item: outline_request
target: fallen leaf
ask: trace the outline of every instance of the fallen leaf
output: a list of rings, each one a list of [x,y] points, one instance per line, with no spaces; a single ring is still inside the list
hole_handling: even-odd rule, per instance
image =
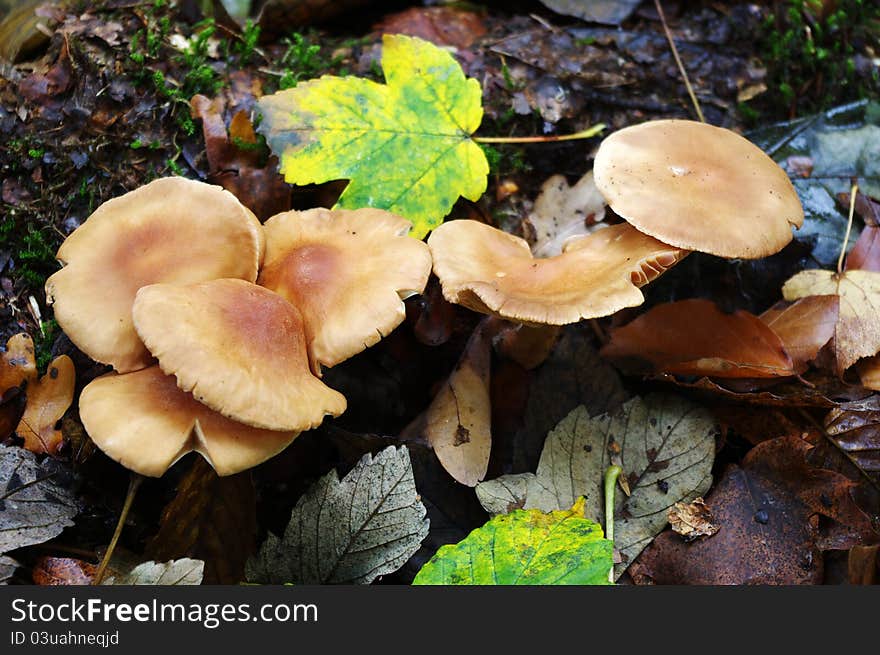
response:
[[[443,384],[428,408],[425,417],[425,436],[445,469],[460,483],[472,487],[485,477],[488,465],[491,447],[491,410],[489,384],[490,378],[491,343],[484,320],[475,330],[468,342],[454,370]]]
[[[386,16],[374,29],[380,33],[393,34],[403,34],[427,40],[439,46],[448,45],[466,49],[487,32],[480,14],[453,6],[440,6],[438,7],[412,7],[403,11]]]
[[[857,508],[850,494],[854,484],[838,473],[814,468],[807,463],[806,457],[812,447],[798,437],[782,437],[759,444],[747,453],[740,467],[731,464],[706,500],[722,529],[712,537],[687,544],[672,531],[663,532],[642,554],[629,571],[637,582],[653,581],[658,584],[818,584],[823,576],[822,556],[818,545],[819,531],[816,515],[869,529],[869,518]]]
[[[880,390],[880,356],[875,356],[864,358],[856,362],[855,369],[863,386],[874,391]]]
[[[619,494],[615,500],[615,546],[624,560],[614,568],[617,578],[643,549],[667,524],[666,511],[677,502],[687,502],[706,493],[711,484],[711,469],[714,458],[716,425],[713,418],[706,410],[682,398],[669,395],[653,394],[643,398],[634,398],[623,405],[618,412],[590,418],[583,406],[576,408],[548,434],[536,473],[527,476],[524,495],[507,501],[507,506],[550,511],[568,507],[580,496],[586,499],[586,516],[604,523],[604,474],[614,455],[619,458],[631,491],[630,495]],[[478,498],[492,498],[487,511],[502,507],[506,497],[523,490],[523,476],[503,476],[477,485]]]
[[[159,531],[149,544],[146,553],[151,559],[159,561],[188,557],[204,561],[204,584],[236,584],[243,579],[246,561],[256,551],[256,495],[249,471],[230,476],[219,477],[205,459],[197,458],[190,469],[178,485],[175,497],[163,510],[159,523]]]
[[[880,396],[875,395],[868,399],[851,403],[842,403],[827,414],[824,420],[824,427],[829,437],[863,470],[876,476],[880,476]]]
[[[720,527],[715,521],[713,514],[702,498],[698,497],[689,503],[683,503],[677,502],[669,511],[667,517],[672,530],[683,538],[686,543],[701,537],[708,537],[717,533]]]
[[[880,272],[880,227],[873,225],[864,228],[855,245],[847,256],[845,266],[845,271],[856,270],[862,270],[876,272]]]
[[[483,508],[491,515],[506,514],[518,509],[523,509],[527,498],[529,487],[535,483],[535,475],[531,473],[506,474],[498,478],[477,485],[476,494]]]
[[[587,3],[580,0],[540,0],[545,6],[558,13],[579,18],[588,21],[614,25],[618,25],[634,12],[642,0],[593,0]]]
[[[14,575],[19,565],[14,559],[6,556],[0,556],[0,585],[7,585]]]
[[[311,487],[298,501],[291,514],[291,518],[281,539],[270,533],[256,556],[247,562],[247,580],[258,583],[331,584],[368,584],[378,577],[396,571],[415,553],[428,533],[429,524],[414,484],[412,465],[406,448],[387,447],[375,456],[364,455],[354,469],[340,481],[335,471],[330,472]]]
[[[0,394],[5,401],[10,391],[19,387],[26,382],[36,380],[37,374],[33,341],[27,333],[21,333],[12,336],[8,340],[0,362]]]
[[[806,370],[808,363],[815,359],[822,347],[833,337],[839,309],[839,297],[835,295],[804,297],[792,304],[778,303],[761,314],[759,318],[775,332],[782,342],[785,351],[791,358],[795,369],[799,371]]]
[[[624,371],[640,373],[658,371],[680,375],[694,375],[729,378],[759,378],[791,376],[795,374],[791,358],[787,354],[779,337],[756,316],[741,309],[729,314],[723,313],[714,302],[702,299],[692,299],[657,305],[624,326],[612,329],[609,342],[600,350],[600,355],[611,360]]]
[[[171,586],[192,585],[201,585],[203,576],[204,562],[197,560],[184,558],[160,563],[150,561],[139,564],[128,572],[105,578],[101,585],[112,585],[116,586],[129,585]]]
[[[24,447],[36,453],[56,454],[63,443],[62,431],[55,427],[70,406],[73,400],[76,377],[73,361],[66,355],[61,355],[52,361],[47,368],[47,373],[37,382],[29,383],[27,390],[27,404],[23,415],[16,430],[17,434],[24,439]]]
[[[574,186],[570,186],[563,175],[554,175],[545,181],[531,211],[525,221],[525,234],[534,235],[534,241],[530,240],[532,254],[536,257],[547,258],[561,254],[566,241],[589,234],[593,225],[604,220],[605,212],[605,200],[596,187],[592,171],[588,171]]]
[[[43,543],[60,534],[65,528],[73,525],[72,518],[80,511],[80,504],[67,487],[61,484],[71,475],[61,464],[50,458],[38,463],[34,454],[22,448],[4,446],[0,445],[0,554],[29,545]]]
[[[600,358],[593,344],[593,336],[587,324],[584,322],[562,328],[562,334],[548,359],[536,370],[534,379],[531,384],[522,426],[510,440],[514,443],[510,470],[534,470],[537,465],[547,433],[577,406],[584,405],[590,415],[600,414],[614,410],[626,400],[628,395],[618,374],[612,366]]]
[[[459,544],[442,546],[434,556],[420,571],[412,583],[417,585],[606,585],[612,562],[612,543],[604,538],[601,527],[584,516],[584,499],[578,499],[571,509],[546,513],[536,510],[518,510],[492,518],[488,523],[472,532]]]
[[[38,559],[32,570],[32,577],[34,584],[48,586],[83,585],[90,585],[93,579],[97,569],[96,565],[74,558],[53,557],[43,556]]]
[[[783,297],[790,301],[810,296],[829,295],[838,295],[840,299],[838,319],[835,328],[833,347],[836,357],[837,374],[842,375],[843,371],[861,358],[875,355],[880,349],[880,272],[853,270],[839,274],[829,270],[807,270],[798,273],[786,282],[782,289]]]
[[[871,546],[855,546],[850,550],[848,560],[848,580],[851,585],[870,585],[877,584],[880,579],[880,557],[877,556],[880,551],[880,546],[873,545]]]
[[[281,170],[288,182],[301,185],[339,179],[351,180],[337,202],[338,208],[374,207],[390,211],[413,221],[412,236],[420,239],[440,223],[460,195],[476,202],[486,189],[488,164],[482,150],[470,137],[482,121],[481,89],[476,79],[466,79],[459,65],[448,52],[420,39],[404,36],[384,35],[382,65],[387,84],[379,84],[363,78],[325,76],[260,99],[257,104],[264,117],[259,129],[281,162]]]

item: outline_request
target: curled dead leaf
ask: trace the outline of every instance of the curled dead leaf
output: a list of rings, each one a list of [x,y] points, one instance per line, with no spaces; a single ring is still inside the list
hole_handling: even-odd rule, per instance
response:
[[[38,381],[28,385],[26,407],[16,431],[24,440],[24,447],[33,452],[55,454],[63,443],[62,431],[55,427],[72,403],[75,385],[75,371],[73,361],[66,355],[62,355],[51,362],[45,375]]]
[[[706,537],[714,535],[719,531],[720,527],[715,520],[714,516],[702,497],[698,497],[689,503],[676,502],[670,509],[667,517],[673,531],[682,536],[685,542],[690,542],[700,537]]]

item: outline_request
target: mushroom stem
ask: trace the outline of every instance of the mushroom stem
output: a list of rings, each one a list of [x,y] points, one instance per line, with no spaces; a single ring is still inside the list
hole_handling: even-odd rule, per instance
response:
[[[843,264],[850,235],[853,221],[854,213],[855,203],[859,188],[857,184],[853,183],[851,189],[847,227],[837,265],[837,272],[839,276],[843,271]]]
[[[479,143],[496,144],[540,143],[549,142],[554,142],[585,139],[590,138],[599,134],[606,128],[605,124],[600,123],[585,130],[576,133],[565,135],[538,136],[526,137],[473,137],[472,140]]]
[[[704,123],[706,122],[699,103],[675,44],[670,30],[668,26],[660,0],[654,0],[655,7],[659,17],[672,53],[682,77],[688,93],[693,104],[698,118],[700,122]]]
[[[622,472],[622,468],[617,465],[611,465],[606,469],[604,479],[604,486],[606,537],[613,545],[614,537],[614,521],[615,487],[619,476]],[[614,567],[613,563],[608,575],[608,581],[614,583]]]
[[[113,535],[102,560],[96,572],[91,584],[94,585],[100,585],[104,578],[113,553],[118,541],[135,496],[140,485],[144,478],[139,474],[132,472],[130,478],[128,489],[122,509]]]

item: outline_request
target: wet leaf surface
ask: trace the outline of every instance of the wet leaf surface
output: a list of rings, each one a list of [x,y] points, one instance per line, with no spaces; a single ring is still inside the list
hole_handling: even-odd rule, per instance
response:
[[[50,362],[45,375],[38,381],[28,384],[26,408],[16,430],[17,434],[24,439],[24,447],[36,453],[56,454],[63,444],[63,435],[61,430],[56,427],[70,406],[73,400],[76,380],[76,374],[72,360],[65,354]]]
[[[185,558],[161,563],[150,561],[139,564],[126,573],[116,575],[105,579],[101,584],[108,585],[143,585],[158,586],[201,585],[203,576],[204,562],[197,560]]]
[[[45,586],[90,585],[97,570],[97,566],[79,559],[59,557],[51,557],[47,556],[39,558],[32,570],[32,577],[35,584]]]

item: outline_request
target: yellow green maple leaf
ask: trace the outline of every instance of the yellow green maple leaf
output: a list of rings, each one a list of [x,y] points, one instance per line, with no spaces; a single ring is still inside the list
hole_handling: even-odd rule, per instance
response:
[[[345,178],[350,182],[336,204],[341,208],[373,207],[388,210],[409,219],[414,225],[412,236],[421,238],[442,221],[460,195],[476,201],[486,190],[488,164],[482,149],[470,138],[482,120],[481,88],[476,79],[467,78],[454,58],[446,51],[426,41],[401,35],[384,35],[381,65],[387,82],[383,85],[363,78],[325,76],[263,98],[257,103],[264,118],[260,128],[273,152],[279,156],[281,169],[287,182],[300,185]]]

